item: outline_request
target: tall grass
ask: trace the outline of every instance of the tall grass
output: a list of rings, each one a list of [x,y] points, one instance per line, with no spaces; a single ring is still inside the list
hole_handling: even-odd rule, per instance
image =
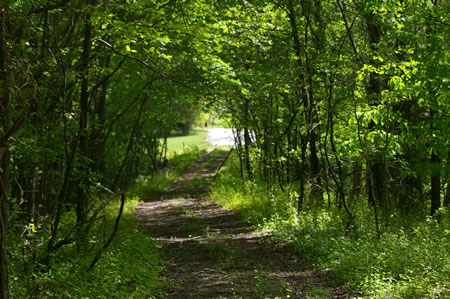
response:
[[[273,238],[289,243],[301,255],[306,258],[311,267],[329,273],[335,282],[364,295],[382,298],[433,298],[450,296],[450,215],[444,211],[440,223],[430,218],[420,221],[415,218],[392,220],[391,228],[378,239],[375,231],[373,213],[365,204],[355,208],[355,224],[352,230],[347,228],[348,221],[344,212],[335,208],[328,208],[306,203],[304,211],[298,215],[293,207],[295,199],[289,196],[289,192],[283,193],[276,189],[269,192],[263,182],[242,182],[239,176],[238,164],[235,160],[230,162],[215,182],[211,196],[212,199],[228,208],[240,211],[247,221],[272,234]]]

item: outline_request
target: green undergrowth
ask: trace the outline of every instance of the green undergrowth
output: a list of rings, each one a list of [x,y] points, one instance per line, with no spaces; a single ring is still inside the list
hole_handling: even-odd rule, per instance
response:
[[[229,151],[231,150],[231,147],[229,146],[221,146],[213,149],[210,153],[206,162],[206,167],[211,167],[215,166],[219,167],[221,165],[217,165],[218,161],[222,162],[222,159],[224,159]]]
[[[86,249],[80,252],[78,246],[70,245],[62,248],[53,256],[50,271],[45,271],[37,267],[30,268],[30,263],[34,258],[37,265],[39,255],[45,248],[43,241],[46,235],[44,226],[35,228],[34,236],[28,236],[28,243],[25,244],[24,240],[11,240],[15,249],[10,260],[11,298],[151,298],[164,296],[164,281],[161,277],[162,266],[155,243],[136,222],[134,211],[137,204],[137,199],[127,200],[125,206],[118,232],[114,240],[92,270],[89,270],[89,266],[99,248],[112,231],[119,208],[119,200],[117,199],[107,207],[104,214],[96,223],[92,230],[86,245]],[[63,221],[60,231],[65,231],[69,224]]]
[[[381,298],[436,298],[449,296],[450,278],[450,215],[444,211],[439,224],[432,218],[419,220],[413,217],[392,216],[390,227],[383,232],[379,239],[376,234],[372,210],[364,204],[354,209],[355,221],[352,227],[348,228],[348,218],[344,211],[334,208],[311,206],[306,201],[304,211],[298,215],[293,207],[296,198],[276,189],[268,192],[263,182],[241,182],[239,170],[239,165],[236,159],[232,159],[221,173],[215,183],[210,198],[227,208],[239,211],[246,220],[261,229],[271,234],[275,239],[288,242],[301,256],[305,257],[311,267],[326,272],[336,283],[365,296]]]
[[[199,149],[197,146],[178,153],[174,153],[169,159],[168,166],[164,169],[144,178],[138,179],[131,191],[132,194],[141,198],[152,195],[152,194],[165,191],[175,183],[182,173],[192,166],[192,165],[201,155],[206,153],[206,149]]]
[[[131,193],[136,196],[143,198],[165,191],[177,181],[177,180],[183,173],[185,171],[192,166],[193,162],[208,151],[214,148],[207,140],[207,129],[198,128],[191,131],[186,135],[172,136],[167,139],[168,155],[168,163],[167,167],[143,178],[138,179],[135,184],[131,189]]]
[[[284,193],[279,190],[273,190],[269,193],[265,185],[261,182],[250,182],[241,180],[239,169],[239,162],[233,154],[223,168],[213,185],[213,189],[210,195],[212,200],[232,210],[238,210],[247,222],[254,224],[260,224],[270,220],[272,216],[277,215],[283,218],[291,215],[294,211],[291,197],[286,193]]]

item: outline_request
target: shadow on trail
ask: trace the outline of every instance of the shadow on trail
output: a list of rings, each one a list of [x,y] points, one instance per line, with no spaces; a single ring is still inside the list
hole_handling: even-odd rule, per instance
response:
[[[152,200],[141,204],[137,207],[137,216],[156,240],[165,264],[164,274],[168,280],[168,298],[256,298],[279,297],[304,298],[313,292],[321,292],[324,298],[346,296],[340,289],[330,287],[329,281],[323,274],[307,270],[303,262],[285,244],[273,243],[242,221],[238,214],[224,209],[206,200],[206,193],[199,192],[190,198],[183,196],[183,184],[179,183],[177,188],[180,192],[175,196],[171,193],[159,194],[159,198],[148,198]],[[205,168],[205,159],[200,159],[190,172]],[[213,174],[215,169],[209,167],[209,172]],[[186,178],[190,177],[187,171]]]

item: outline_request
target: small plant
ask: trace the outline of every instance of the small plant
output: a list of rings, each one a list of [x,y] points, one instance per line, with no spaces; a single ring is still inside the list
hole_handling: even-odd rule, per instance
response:
[[[278,284],[274,284],[269,281],[266,272],[256,269],[255,268],[254,273],[255,293],[259,296],[263,296],[269,294],[277,293],[280,291],[280,287]]]
[[[234,255],[234,251],[229,248],[226,243],[222,242],[210,242],[206,244],[207,248],[208,256],[209,258],[217,263],[225,264],[229,264]]]
[[[179,214],[183,216],[192,217],[196,216],[196,214],[195,210],[183,207],[181,207],[177,208],[178,215]]]
[[[176,173],[172,171],[164,171],[166,172],[156,174],[152,176],[146,177],[148,178],[138,180],[135,185],[131,190],[132,194],[141,198],[144,198],[152,194],[165,191],[174,183],[177,177]]]
[[[154,173],[154,174],[145,178],[141,178],[136,181],[135,185],[131,188],[130,193],[141,198],[144,198],[153,194],[167,191],[177,180],[185,170],[192,166],[193,162],[198,159],[199,156],[205,153],[205,150],[199,150],[197,147],[190,150],[185,150],[177,154],[177,153],[170,157],[169,163],[169,167],[163,171]],[[195,180],[194,187],[200,183]]]
[[[205,178],[197,178],[199,177],[186,181],[185,184],[183,186],[185,190],[189,191],[197,190],[202,187],[205,183]]]
[[[306,298],[311,299],[322,299],[331,298],[333,297],[329,289],[323,288],[317,287],[319,288],[313,288],[313,289],[308,291],[306,295]]]

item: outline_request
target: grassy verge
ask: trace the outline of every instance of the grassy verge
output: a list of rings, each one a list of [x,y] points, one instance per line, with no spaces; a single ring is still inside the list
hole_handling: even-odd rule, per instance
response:
[[[92,270],[88,270],[89,265],[105,237],[107,238],[114,225],[114,221],[119,207],[119,203],[113,203],[107,207],[102,220],[97,221],[87,242],[87,249],[81,253],[77,250],[76,246],[69,245],[59,250],[53,258],[51,270],[47,272],[36,269],[27,269],[26,260],[34,259],[32,255],[45,249],[38,239],[46,233],[37,228],[34,237],[30,236],[28,240],[33,239],[34,253],[30,250],[26,251],[19,248],[25,248],[21,240],[15,240],[17,244],[11,260],[11,298],[152,298],[164,296],[164,280],[159,276],[162,268],[155,243],[137,224],[134,213],[137,199],[127,200],[118,233],[114,241]],[[64,230],[64,226],[60,229]]]
[[[141,198],[144,198],[156,193],[165,191],[175,183],[182,173],[192,165],[195,160],[200,156],[206,152],[206,150],[195,147],[194,148],[173,154],[169,161],[168,167],[159,172],[147,177],[143,179],[139,179],[131,190],[132,194]]]
[[[156,193],[165,191],[174,184],[183,172],[192,166],[193,162],[195,161],[208,150],[212,150],[207,162],[207,166],[212,166],[220,155],[223,155],[223,151],[229,150],[229,146],[216,147],[212,146],[207,140],[207,130],[199,128],[195,130],[192,130],[190,134],[185,136],[175,136],[168,138],[168,156],[169,160],[168,167],[154,174],[143,179],[138,180],[130,192],[139,197],[144,198]],[[186,186],[189,189],[195,189],[201,186],[204,181],[195,179]]]
[[[132,194],[141,198],[144,198],[156,193],[166,191],[179,177],[184,171],[190,167],[195,160],[213,146],[207,141],[207,133],[206,129],[199,128],[190,131],[189,135],[172,136],[167,139],[168,153],[168,158],[169,160],[168,167],[143,179],[139,179],[131,190]]]
[[[167,144],[169,156],[179,154],[191,150],[199,149],[200,150],[205,150],[211,148],[211,144],[207,140],[207,129],[203,128],[197,128],[190,131],[189,135],[172,136],[167,139]]]
[[[440,224],[431,218],[426,221],[392,219],[390,230],[377,239],[374,227],[373,213],[363,204],[355,210],[355,230],[350,233],[346,228],[347,221],[344,212],[337,209],[305,205],[305,211],[298,215],[293,207],[295,198],[289,196],[289,192],[285,193],[275,190],[269,193],[262,182],[244,183],[240,180],[237,162],[235,158],[229,163],[215,182],[211,196],[212,199],[230,209],[239,210],[247,221],[273,234],[274,238],[290,243],[300,255],[305,256],[312,267],[328,273],[340,285],[345,285],[348,289],[361,292],[366,296],[373,296],[381,298],[433,298],[449,296],[450,278],[450,241],[449,230],[450,218],[448,213],[443,216]]]

